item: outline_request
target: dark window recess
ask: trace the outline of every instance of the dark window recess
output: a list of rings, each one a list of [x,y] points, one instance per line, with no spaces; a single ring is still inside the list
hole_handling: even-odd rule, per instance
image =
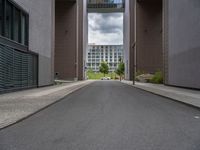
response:
[[[14,10],[14,17],[13,21],[14,19],[13,24],[13,40],[19,43],[20,41],[20,20],[21,22],[20,15],[20,9],[19,11],[16,7]]]
[[[0,0],[0,35],[3,35],[3,0]]]
[[[10,2],[10,0],[0,0],[0,35],[5,37],[18,43],[20,43],[23,45],[28,46],[28,33],[29,29],[28,24],[29,26],[28,19],[28,14],[24,11],[18,6],[13,3]]]
[[[25,30],[26,26],[25,19],[26,21],[25,16],[26,15],[22,15],[21,28],[21,42],[24,46],[25,44],[26,39],[25,41],[25,35],[26,31]]]
[[[28,45],[28,18],[26,14],[22,14],[21,21],[21,43],[24,45]]]
[[[6,13],[5,28],[5,37],[9,38],[10,40],[12,37],[12,13],[13,15],[12,11],[12,9],[13,11],[12,6],[10,2],[6,2]]]

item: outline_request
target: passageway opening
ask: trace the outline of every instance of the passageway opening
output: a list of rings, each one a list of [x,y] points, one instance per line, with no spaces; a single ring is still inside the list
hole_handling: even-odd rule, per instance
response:
[[[87,65],[87,75],[89,79],[98,79],[103,78],[104,75],[100,72],[100,67],[102,62],[106,62],[108,65],[108,72],[110,72],[106,75],[112,79],[117,79],[116,71],[120,62],[124,60],[123,36],[124,32],[123,31],[124,22],[125,0],[87,0],[88,23],[88,46],[86,59]]]
[[[76,35],[77,31],[76,26],[76,1],[68,1],[56,0],[55,5],[55,78],[59,79],[68,80],[73,80],[76,76]]]
[[[138,71],[148,73],[154,73],[159,70],[160,71],[164,70],[163,69],[163,18],[163,13],[162,0],[150,0],[152,1],[144,0],[137,0],[136,5],[136,32],[135,30],[136,38],[136,71]]]
[[[84,80],[85,78],[84,69],[85,71],[85,58],[87,38],[87,11],[86,0],[55,0],[55,64],[55,78],[61,80]]]

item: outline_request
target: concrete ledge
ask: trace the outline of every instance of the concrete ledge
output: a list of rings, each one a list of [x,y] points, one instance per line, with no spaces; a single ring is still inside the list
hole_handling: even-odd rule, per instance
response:
[[[57,102],[69,94],[92,83],[93,81],[78,81],[80,82],[69,83],[53,86],[34,89],[21,91],[12,93],[5,94],[1,95],[0,100],[0,129],[4,128],[18,122],[39,111]]]
[[[169,86],[161,85],[146,83],[140,83],[136,82],[134,86],[133,84],[132,81],[123,81],[123,83],[130,85],[132,85],[133,87],[141,89],[146,91],[149,92],[162,96],[173,99],[186,104],[192,105],[192,106],[200,108],[200,91],[187,89],[174,87]]]

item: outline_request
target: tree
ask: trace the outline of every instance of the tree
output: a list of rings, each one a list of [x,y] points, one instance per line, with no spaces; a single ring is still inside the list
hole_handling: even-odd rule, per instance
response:
[[[120,76],[120,82],[122,79],[123,74],[124,76],[125,69],[125,65],[122,60],[118,65],[118,68],[116,70],[116,74]]]
[[[106,73],[107,75],[109,71],[109,67],[107,63],[106,62],[102,62],[100,66],[99,71],[104,74],[104,78]]]

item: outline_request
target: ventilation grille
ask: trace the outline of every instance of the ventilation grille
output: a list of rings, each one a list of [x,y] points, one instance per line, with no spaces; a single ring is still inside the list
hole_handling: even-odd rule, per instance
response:
[[[26,53],[10,48],[6,46],[0,45],[0,92],[8,90],[24,88],[36,87],[37,85],[37,76],[38,72],[37,69],[38,65],[37,64],[38,60],[37,55],[33,54]]]

